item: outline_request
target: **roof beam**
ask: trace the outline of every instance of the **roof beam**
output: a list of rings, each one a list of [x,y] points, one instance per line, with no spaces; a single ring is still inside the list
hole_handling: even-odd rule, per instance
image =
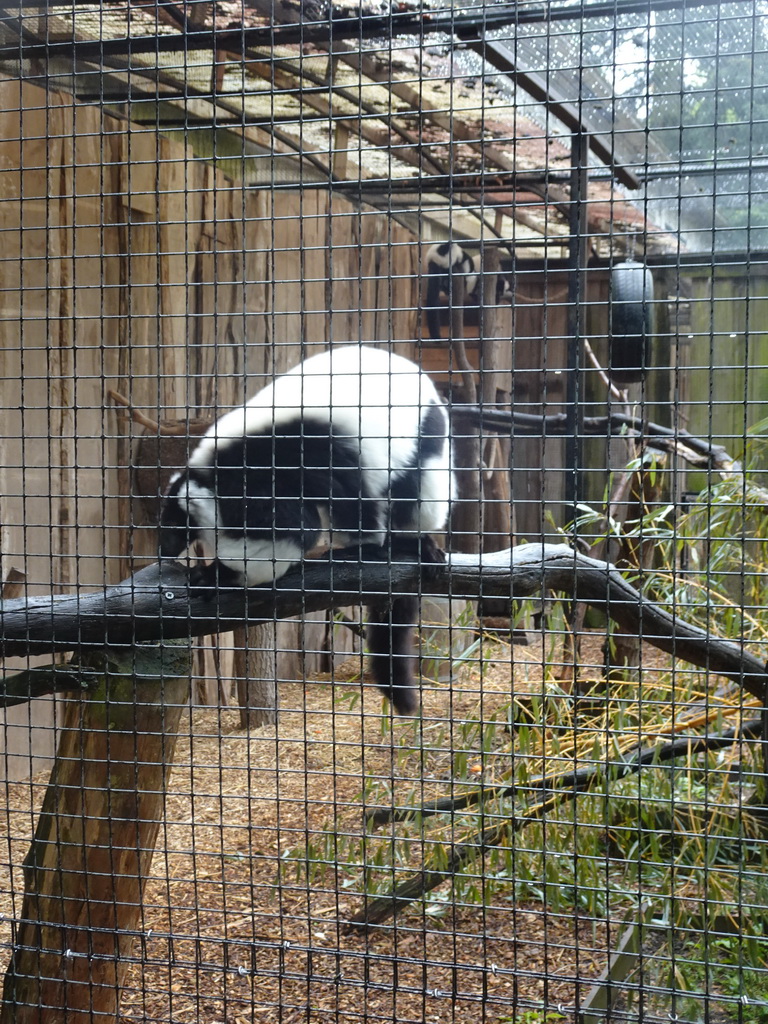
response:
[[[582,116],[577,105],[563,98],[547,80],[545,76],[535,72],[523,71],[518,67],[513,51],[503,43],[478,36],[476,32],[461,36],[470,49],[498,70],[509,77],[535,100],[541,103],[571,131],[580,135],[587,134],[589,138],[589,148],[597,157],[611,168],[617,180],[627,188],[635,190],[640,187],[640,180],[631,170],[616,163],[612,150]]]
[[[330,57],[328,78],[324,79],[310,73],[299,64],[298,69],[288,60],[266,55],[263,60],[253,59],[255,54],[243,45],[233,54],[237,62],[248,63],[249,71],[285,92],[296,90],[299,101],[322,114],[335,126],[330,138],[329,173],[331,177],[338,177],[333,171],[334,167],[347,165],[347,153],[340,155],[336,143],[351,131],[375,147],[392,149],[390,133],[394,133],[407,144],[398,149],[396,154],[400,160],[419,169],[423,174],[426,167],[439,174],[445,173],[445,167],[421,146],[418,136],[398,124],[390,114],[383,113],[370,104],[365,104],[360,96],[349,94],[347,90],[338,88],[333,82],[334,57]],[[359,109],[359,115],[340,116],[335,114],[328,93],[329,89]],[[189,30],[185,12],[172,7],[171,18],[182,30]],[[361,115],[363,111],[373,119],[384,123],[385,129],[373,129]],[[323,88],[321,93],[303,89],[304,78]],[[295,9],[279,7],[274,13],[279,18],[287,13],[295,17]],[[227,51],[217,51],[216,57],[220,59],[233,56]]]

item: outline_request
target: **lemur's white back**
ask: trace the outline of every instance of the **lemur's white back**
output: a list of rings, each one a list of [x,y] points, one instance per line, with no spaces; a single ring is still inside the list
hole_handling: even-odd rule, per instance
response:
[[[299,417],[332,424],[337,435],[365,439],[364,466],[375,472],[396,471],[404,465],[412,450],[412,445],[398,444],[398,440],[411,441],[417,436],[424,408],[440,400],[430,379],[408,360],[400,356],[366,346],[353,345],[334,349],[315,355],[278,377],[254,396],[245,406],[232,410],[216,422],[201,440],[190,460],[190,466],[207,464],[217,440],[273,430]]]

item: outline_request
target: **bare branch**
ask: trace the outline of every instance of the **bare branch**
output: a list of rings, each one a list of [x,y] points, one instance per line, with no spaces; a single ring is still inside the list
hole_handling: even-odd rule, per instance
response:
[[[129,413],[132,421],[154,432],[160,432],[160,424],[155,420],[148,417],[142,412],[134,407],[129,399],[113,389],[108,389],[107,396],[117,405],[126,409]]]
[[[667,427],[621,413],[615,413],[608,416],[583,418],[584,433],[594,436],[607,436],[629,430],[636,431],[637,441],[657,450],[678,455],[697,467],[715,470],[725,476],[741,473],[741,464],[728,453],[726,449],[690,434],[686,430]],[[503,411],[474,405],[453,405],[450,409],[452,419],[479,425],[482,429],[496,432],[538,436],[562,436],[572,427],[565,413],[544,416],[533,414]]]
[[[585,353],[595,369],[597,370],[603,382],[609,389],[613,397],[624,405],[628,405],[628,397],[626,389],[620,389],[611,381],[607,372],[599,362],[588,340],[584,337],[583,344]]]

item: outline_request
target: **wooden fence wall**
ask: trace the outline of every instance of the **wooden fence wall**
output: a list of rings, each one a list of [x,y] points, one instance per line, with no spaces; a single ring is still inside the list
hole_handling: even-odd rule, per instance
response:
[[[689,298],[690,320],[679,333],[678,344],[672,347],[672,357],[678,369],[673,378],[674,391],[670,397],[680,403],[685,427],[692,432],[721,444],[734,456],[740,457],[744,449],[745,433],[768,414],[768,271],[764,263],[735,262],[715,267],[694,267],[686,270],[686,292]],[[688,471],[685,480],[685,491],[695,491],[710,485],[706,472]]]
[[[418,246],[409,232],[382,214],[361,211],[323,191],[244,191],[177,144],[54,93],[12,80],[0,80],[0,417],[0,539],[3,580],[14,570],[24,575],[25,594],[62,592],[119,581],[155,555],[155,529],[133,492],[132,466],[140,432],[106,395],[110,388],[156,419],[210,416],[256,390],[264,378],[332,342],[415,337]],[[25,776],[41,765],[29,757],[53,752],[52,702],[37,701],[28,709],[11,709],[1,736],[10,776]],[[276,635],[280,678],[294,678],[317,665],[328,631],[324,620],[311,625],[281,624]],[[226,677],[231,651],[218,660]]]

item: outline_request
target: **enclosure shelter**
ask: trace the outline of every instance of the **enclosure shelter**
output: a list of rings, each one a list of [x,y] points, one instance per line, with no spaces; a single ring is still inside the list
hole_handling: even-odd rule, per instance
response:
[[[768,1020],[768,484],[765,480],[768,384],[768,6],[761,0],[578,0],[426,3],[80,1],[0,5],[0,630],[4,663],[0,814],[0,1022],[336,1022],[754,1024]],[[176,515],[185,541],[159,561],[158,520]],[[415,689],[380,686],[412,665]],[[326,353],[335,374],[294,367]],[[244,418],[236,410],[264,388],[275,388]]]

